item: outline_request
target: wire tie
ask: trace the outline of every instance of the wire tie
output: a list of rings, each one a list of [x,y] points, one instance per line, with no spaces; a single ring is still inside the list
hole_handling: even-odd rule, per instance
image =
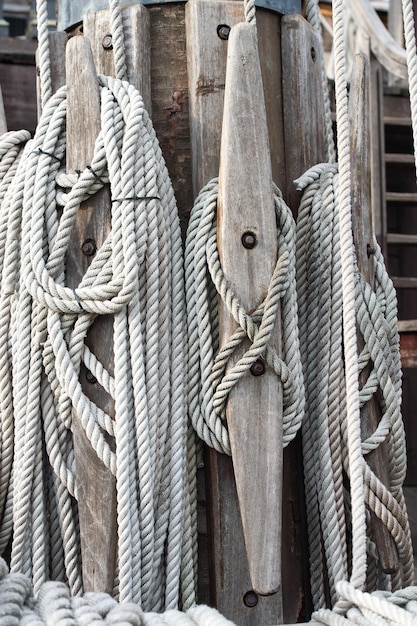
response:
[[[112,199],[111,203],[121,203],[127,201],[143,201],[160,200],[160,197],[156,196],[147,196],[143,197],[131,196],[133,197],[129,197],[117,199]]]
[[[91,166],[92,165],[87,165],[87,167],[98,181],[103,185],[107,184],[102,180],[102,179],[94,170]]]
[[[63,162],[57,156],[53,154],[43,150],[40,148],[36,149],[38,150],[33,150],[32,153],[36,153],[43,154],[50,157],[54,159],[60,163]]]

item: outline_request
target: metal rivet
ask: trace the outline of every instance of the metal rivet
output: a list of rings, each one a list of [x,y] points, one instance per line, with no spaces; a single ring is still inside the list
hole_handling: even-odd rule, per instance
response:
[[[368,258],[372,257],[370,256],[376,254],[376,249],[375,247],[370,245],[371,244],[367,244],[367,254]]]
[[[231,28],[229,25],[223,24],[221,24],[217,26],[217,34],[219,38],[223,40],[227,40],[228,39],[230,34]]]
[[[109,50],[113,48],[112,39],[112,35],[110,34],[108,34],[104,36],[102,42],[102,47],[107,50]]]
[[[250,590],[244,594],[243,599],[244,604],[249,608],[252,608],[256,606],[258,602],[258,597],[254,590]]]
[[[264,374],[265,372],[265,365],[262,360],[258,360],[254,362],[250,368],[250,371],[253,376],[260,376]]]
[[[97,379],[94,376],[90,371],[87,371],[86,373],[86,377],[87,381],[91,384],[95,384],[97,383]]]
[[[250,231],[246,231],[242,236],[241,239],[243,246],[247,249],[252,249],[256,246],[257,242],[257,239],[256,234]]]
[[[82,251],[85,256],[93,256],[96,252],[97,248],[96,243],[93,239],[86,239],[83,243],[81,247]]]

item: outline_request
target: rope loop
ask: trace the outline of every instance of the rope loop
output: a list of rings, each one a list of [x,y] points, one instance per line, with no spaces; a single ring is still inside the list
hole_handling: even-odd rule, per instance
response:
[[[299,429],[302,403],[302,382],[301,369],[297,369],[298,349],[297,310],[294,291],[290,291],[294,281],[294,223],[290,212],[277,189],[273,190],[279,234],[279,257],[264,301],[250,314],[244,309],[228,283],[221,266],[216,240],[217,179],[213,179],[203,189],[197,199],[191,215],[186,243],[186,290],[190,325],[189,336],[189,399],[193,424],[201,438],[217,450],[230,454],[229,438],[225,421],[225,408],[228,396],[231,390],[258,359],[262,359],[280,377],[284,392],[284,446],[289,443]],[[237,329],[220,350],[218,344],[217,293],[237,323]],[[282,359],[268,344],[276,320],[277,304],[281,302],[282,320],[284,327],[284,342]],[[230,359],[240,345],[248,340],[250,345],[234,365],[229,368]],[[196,352],[196,342],[201,353],[200,358]]]

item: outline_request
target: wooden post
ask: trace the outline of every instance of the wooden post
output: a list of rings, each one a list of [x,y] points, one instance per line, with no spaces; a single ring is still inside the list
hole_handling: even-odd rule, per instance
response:
[[[114,583],[116,546],[116,504],[115,479],[96,455],[89,442],[76,415],[73,415],[74,448],[75,452],[81,541],[83,583],[85,591],[112,591]],[[75,36],[68,41],[66,72],[68,89],[67,96],[68,107],[67,118],[67,173],[83,169],[91,162],[95,141],[100,129],[100,107],[99,86],[88,38]],[[103,189],[82,204],[77,215],[73,238],[69,247],[67,262],[68,283],[75,288],[86,271],[93,251],[101,246],[110,229],[110,206],[108,189]],[[89,332],[87,343],[106,368],[112,373],[113,352],[112,345],[112,320],[110,316],[98,317]],[[110,415],[114,414],[113,400],[91,377],[83,367],[81,378],[84,391],[93,401]]]
[[[370,134],[370,120],[369,97],[370,72],[369,61],[364,54],[355,56],[350,92],[351,150],[352,213],[354,239],[359,272],[372,287],[375,279],[375,269],[372,249],[374,240],[371,205],[371,167],[369,138]],[[371,513],[371,528],[380,559],[382,568],[385,573],[395,573],[399,567],[398,556],[393,539],[389,531],[375,515]],[[375,395],[361,410],[361,424],[362,438],[366,439],[374,432],[381,418],[381,408]],[[367,455],[367,461],[371,469],[385,485],[389,485],[386,447],[382,445]],[[360,373],[360,386],[366,383],[372,366],[368,366]],[[358,349],[360,353],[364,346],[363,338],[358,331]]]
[[[226,279],[248,314],[255,310],[265,298],[277,259],[277,229],[272,187],[272,178],[265,108],[257,43],[256,26],[241,22],[231,30],[229,42],[220,161],[217,231],[219,254]],[[282,391],[279,379],[263,360],[259,359],[229,393],[226,410],[235,476],[251,579],[254,591],[264,596],[281,591],[281,497],[282,475]],[[219,300],[220,349],[226,344],[237,328],[235,320]],[[274,328],[269,345],[280,354],[280,310],[278,306]],[[250,341],[245,341],[240,349],[235,352],[230,369],[250,346]]]

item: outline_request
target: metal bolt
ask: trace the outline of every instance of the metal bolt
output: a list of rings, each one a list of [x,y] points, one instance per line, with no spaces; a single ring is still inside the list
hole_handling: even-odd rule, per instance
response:
[[[248,231],[242,234],[241,240],[243,245],[246,249],[252,249],[256,246],[257,242],[257,238],[255,234],[255,233]]]
[[[244,594],[243,599],[244,604],[249,608],[252,608],[256,606],[258,602],[258,597],[254,590],[250,590]]]
[[[94,376],[90,371],[87,371],[86,374],[86,378],[88,382],[92,384],[96,384],[97,383],[97,379]]]
[[[367,254],[368,258],[372,257],[370,256],[376,254],[376,248],[370,244],[368,242],[367,247]]]
[[[102,45],[104,49],[109,50],[113,48],[112,39],[112,35],[110,34],[108,34],[104,36],[102,41]]]
[[[83,243],[81,247],[82,251],[85,256],[93,256],[96,252],[97,248],[96,243],[93,239],[86,239]]]
[[[254,362],[250,368],[250,371],[253,376],[260,376],[264,374],[265,372],[265,365],[262,360],[258,360]]]
[[[223,24],[221,24],[217,26],[217,34],[219,38],[223,40],[227,40],[228,39],[230,34],[231,28],[229,25]]]

